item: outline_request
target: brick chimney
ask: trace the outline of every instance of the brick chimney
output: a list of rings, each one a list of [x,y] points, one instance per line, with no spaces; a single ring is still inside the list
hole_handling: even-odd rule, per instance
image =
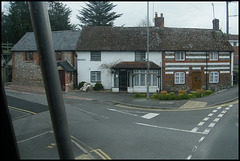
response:
[[[212,21],[213,25],[213,30],[214,30],[218,31],[219,29],[219,20],[217,19],[215,19]]]
[[[155,27],[164,28],[164,20],[163,13],[161,13],[161,17],[158,17],[158,15],[156,11],[155,13]]]

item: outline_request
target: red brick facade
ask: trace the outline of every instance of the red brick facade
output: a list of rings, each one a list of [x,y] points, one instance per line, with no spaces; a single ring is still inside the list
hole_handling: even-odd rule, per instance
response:
[[[185,90],[190,91],[198,89],[196,88],[203,89],[210,89],[213,91],[220,90],[225,88],[230,87],[231,83],[231,56],[230,52],[217,52],[217,60],[210,60],[210,52],[184,52],[184,56],[182,60],[176,60],[176,51],[172,51],[168,52],[163,52],[162,61],[162,90],[171,91]],[[175,78],[177,72],[184,73],[184,82],[179,84],[176,82],[179,78]],[[211,74],[211,79],[210,76],[210,72]],[[183,80],[183,77],[180,79]],[[194,76],[193,78],[193,74],[195,74]],[[207,75],[206,73],[207,70]],[[206,80],[207,77],[207,82]],[[195,83],[200,83],[198,84]]]

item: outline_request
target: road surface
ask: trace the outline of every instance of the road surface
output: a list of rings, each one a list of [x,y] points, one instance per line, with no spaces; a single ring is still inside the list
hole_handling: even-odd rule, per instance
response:
[[[170,110],[149,110],[118,106],[105,102],[72,98],[64,98],[73,148],[75,157],[86,155],[91,158],[104,159],[238,159],[238,101],[233,102],[205,109],[187,109],[189,108]],[[58,156],[49,113],[47,106],[45,95],[35,94],[30,95],[7,91],[7,97],[21,158],[26,159],[38,158],[39,159],[57,159]]]

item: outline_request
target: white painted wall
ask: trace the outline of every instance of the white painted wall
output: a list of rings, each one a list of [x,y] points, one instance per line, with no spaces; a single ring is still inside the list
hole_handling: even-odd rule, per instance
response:
[[[80,51],[82,52],[76,52],[77,54],[77,60],[78,66],[77,64],[78,70],[78,83],[82,81],[89,82],[90,82],[93,86],[95,83],[91,83],[90,80],[90,72],[93,71],[101,71],[101,82],[105,89],[111,89],[112,87],[112,76],[111,71],[110,69],[106,69],[101,67],[102,64],[112,65],[116,63],[118,63],[122,61],[135,61],[135,52],[133,51],[102,51],[101,54],[101,61],[90,61],[90,51],[88,52],[84,52]],[[149,60],[154,62],[155,63],[160,66],[162,65],[162,57],[161,52],[149,52]]]

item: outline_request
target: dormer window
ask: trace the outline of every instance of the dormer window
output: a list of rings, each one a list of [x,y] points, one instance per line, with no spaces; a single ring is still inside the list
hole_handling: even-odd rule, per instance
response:
[[[218,59],[218,52],[210,52],[210,61],[217,61]]]
[[[177,51],[175,54],[176,61],[184,61],[185,59],[185,52],[183,51]]]
[[[136,51],[135,54],[135,61],[145,61],[146,59],[146,55],[144,51]]]

